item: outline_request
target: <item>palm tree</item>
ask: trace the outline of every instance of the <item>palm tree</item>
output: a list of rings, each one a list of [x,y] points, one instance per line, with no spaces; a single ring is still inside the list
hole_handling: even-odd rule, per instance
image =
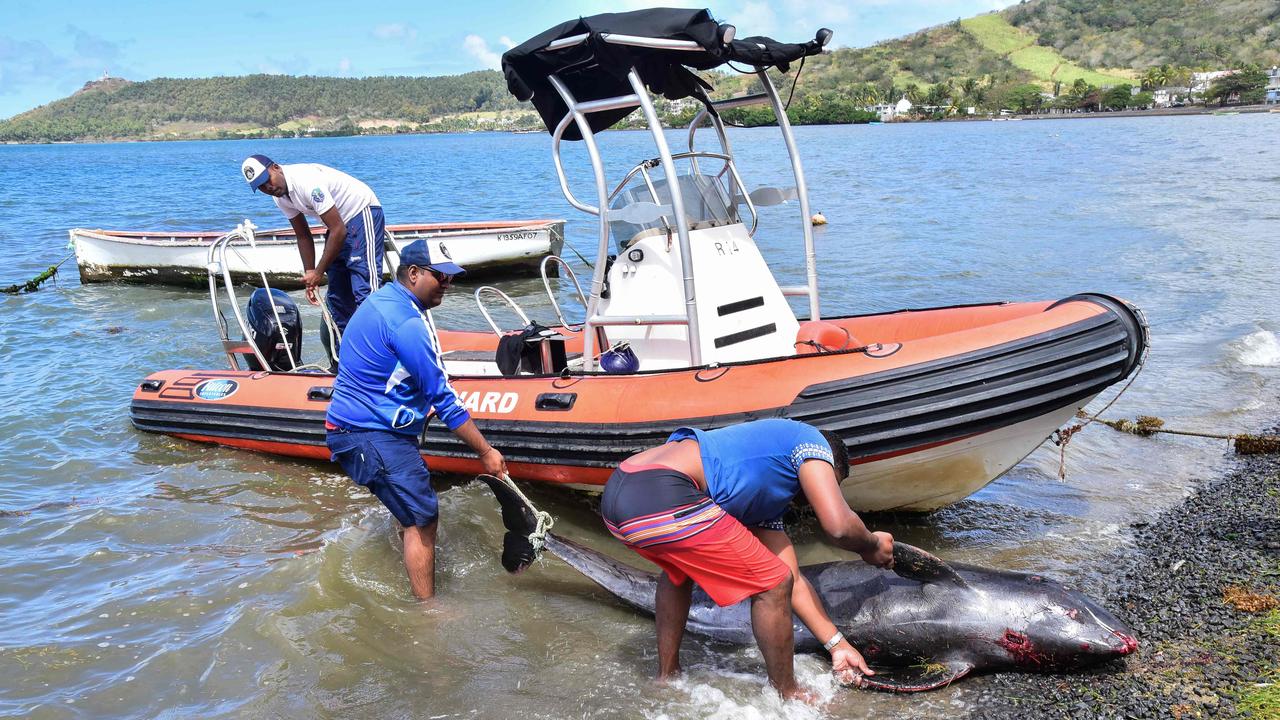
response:
[[[1144,72],[1141,78],[1141,87],[1145,90],[1152,90],[1156,88],[1165,86],[1169,81],[1168,65],[1164,65],[1158,67],[1154,66],[1147,68]]]
[[[914,104],[918,103],[920,99],[920,90],[916,83],[908,83],[904,89],[904,95],[908,100]]]

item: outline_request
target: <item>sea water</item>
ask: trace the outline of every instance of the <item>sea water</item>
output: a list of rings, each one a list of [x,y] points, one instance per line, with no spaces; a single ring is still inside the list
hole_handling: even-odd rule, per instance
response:
[[[656,666],[653,626],[552,558],[513,578],[497,563],[502,531],[488,490],[449,479],[442,483],[438,601],[430,609],[413,602],[401,567],[396,530],[378,503],[329,464],[282,459],[141,433],[127,419],[132,389],[151,370],[224,366],[206,295],[191,289],[77,283],[73,259],[39,292],[0,299],[0,714],[36,718],[89,717],[815,717],[765,691],[758,652],[685,639],[685,679],[663,687],[650,682]],[[1123,296],[1144,309],[1152,330],[1146,367],[1105,416],[1157,415],[1171,427],[1212,432],[1259,431],[1277,419],[1280,183],[1280,115],[802,127],[796,131],[815,210],[831,222],[815,230],[823,313],[847,314],[987,301],[1054,299],[1089,290]],[[322,139],[0,147],[0,286],[25,281],[68,255],[67,230],[73,227],[161,230],[229,229],[244,218],[268,228],[286,224],[265,196],[250,193],[237,170],[243,156],[262,152],[281,162],[322,162],[362,178],[378,193],[390,223],[562,217],[568,220],[565,256],[585,281],[598,241],[594,219],[569,207],[558,189],[546,135],[473,134]],[[1231,451],[1223,441],[1123,436],[1096,424],[1073,438],[1065,453],[1049,443],[973,498],[931,515],[870,517],[871,524],[952,559],[1063,577],[1098,595],[1105,555],[1126,548],[1128,524],[1149,519],[1221,470]],[[828,717],[952,716],[973,711],[974,681],[910,699],[834,689],[819,658],[805,657],[797,672],[825,698]],[[804,282],[798,205],[763,208],[757,240],[782,284]],[[747,187],[794,185],[776,130],[730,130]],[[588,497],[533,488],[533,499],[558,517],[557,531],[627,560],[628,554],[604,531]],[[612,183],[654,151],[643,133],[625,132],[602,144]],[[435,317],[444,327],[484,327],[468,285],[455,286]],[[540,321],[554,320],[539,280],[498,282]],[[580,144],[565,144],[573,192],[592,205],[595,197]],[[793,529],[803,563],[842,557],[803,525]],[[554,285],[571,319],[581,317],[568,282]],[[1116,386],[1089,406],[1095,412],[1117,397]],[[319,355],[313,324],[303,353]]]

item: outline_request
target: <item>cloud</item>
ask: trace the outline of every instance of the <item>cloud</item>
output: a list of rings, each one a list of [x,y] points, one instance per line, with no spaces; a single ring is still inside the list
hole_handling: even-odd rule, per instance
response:
[[[773,36],[777,35],[778,25],[777,15],[767,2],[749,1],[740,6],[732,17],[731,23],[746,35],[758,35]]]
[[[349,75],[351,70],[351,62],[349,58],[345,57],[339,61],[338,66],[339,73],[344,76]]]
[[[75,90],[87,81],[97,79],[105,70],[117,77],[131,77],[133,71],[124,64],[124,48],[132,41],[114,42],[88,32],[76,26],[68,25],[65,30],[71,41],[71,51],[58,53],[42,40],[16,39],[0,35],[0,95],[15,94],[25,87],[42,86],[54,90],[54,97]]]
[[[499,69],[500,65],[500,55],[489,48],[488,42],[478,35],[470,34],[465,37],[463,44],[463,49],[470,55],[478,60],[488,69]]]
[[[418,32],[416,28],[412,25],[407,23],[389,23],[377,25],[373,28],[372,35],[376,38],[382,40],[393,40],[402,42],[406,44],[412,43],[416,40]]]
[[[274,75],[293,75],[297,76],[323,73],[324,70],[317,72],[309,60],[300,55],[294,55],[290,57],[278,57],[268,56],[264,57],[254,65],[243,65],[249,72],[253,72]]]

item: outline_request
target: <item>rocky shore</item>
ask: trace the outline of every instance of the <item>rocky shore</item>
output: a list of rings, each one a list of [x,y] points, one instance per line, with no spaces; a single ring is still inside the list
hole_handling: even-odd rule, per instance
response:
[[[1149,523],[1134,524],[1134,545],[1109,561],[1108,588],[1098,599],[1133,627],[1141,643],[1137,655],[1091,673],[1068,675],[1001,674],[974,679],[976,715],[985,718],[1170,718],[1235,717],[1280,718],[1280,530],[1280,457],[1260,456],[1233,458],[1221,476],[1208,481],[1182,503]]]

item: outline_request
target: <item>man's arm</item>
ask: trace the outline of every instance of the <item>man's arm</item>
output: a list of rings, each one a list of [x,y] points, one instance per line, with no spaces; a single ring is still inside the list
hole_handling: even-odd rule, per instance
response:
[[[820,598],[800,570],[794,547],[785,532],[761,528],[752,528],[751,532],[773,553],[779,557],[790,569],[793,577],[793,587],[791,599],[793,612],[820,643],[826,643],[837,636],[839,630],[827,614]],[[874,675],[859,652],[841,635],[841,640],[829,650],[833,663],[833,669],[847,682],[851,682],[853,673]]]
[[[870,533],[860,518],[849,507],[841,491],[832,466],[823,460],[809,459],[802,464],[799,473],[799,481],[806,498],[814,509],[823,530],[837,546],[858,554],[869,564],[888,569],[893,565],[893,540],[890,534],[883,532]]]
[[[288,218],[291,226],[294,231],[304,271],[315,268],[315,241],[306,218],[301,212]]]
[[[311,290],[318,286],[328,268],[337,258],[345,242],[346,236],[346,228],[335,205],[322,213],[320,217],[326,227],[326,240],[322,256],[312,269],[307,263],[307,252],[300,249],[304,263],[303,283]],[[314,242],[308,229],[306,234],[314,249]],[[299,233],[299,243],[303,235]],[[310,254],[315,254],[313,249]]]
[[[465,423],[453,430],[454,434],[461,439],[477,454],[483,465],[485,473],[496,476],[505,475],[507,471],[505,460],[501,453],[488,443],[472,419],[468,418]]]

